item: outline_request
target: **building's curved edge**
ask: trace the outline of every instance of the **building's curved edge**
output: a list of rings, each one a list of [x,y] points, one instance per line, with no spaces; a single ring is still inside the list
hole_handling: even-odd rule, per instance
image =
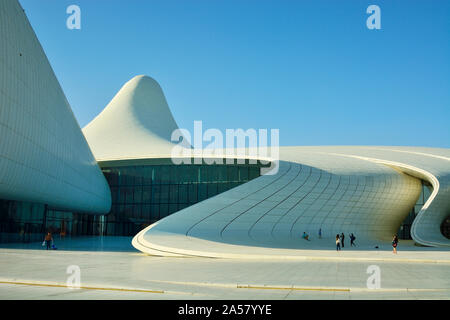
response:
[[[433,188],[433,191],[422,208],[417,215],[413,222],[411,229],[411,236],[416,243],[426,246],[438,247],[441,246],[450,246],[450,240],[442,236],[442,241],[432,241],[425,239],[420,235],[421,221],[424,215],[439,214],[439,212],[434,212],[428,209],[440,192],[440,183],[436,176],[427,171],[414,166],[398,162],[366,157],[350,155],[344,155],[347,156],[356,158],[386,165],[397,169],[405,173],[413,176],[419,179],[425,180],[431,184]],[[441,221],[438,217],[436,221]]]
[[[160,250],[144,245],[145,242],[143,238],[144,234],[149,230],[154,227],[157,223],[157,222],[147,227],[134,236],[132,240],[132,246],[138,250],[144,253],[151,255],[160,256],[181,257],[185,256],[184,255],[171,252],[172,250],[169,248],[162,248],[165,250]]]
[[[443,213],[429,209],[438,195],[443,196],[440,186],[439,179],[433,174],[428,171],[406,163],[350,154],[326,152],[318,152],[325,154],[354,158],[370,162],[389,167],[404,174],[406,174],[417,179],[424,180],[428,182],[432,185],[433,189],[432,193],[419,213],[414,222],[411,232],[414,241],[419,244],[426,246],[441,247],[446,247],[450,246],[450,241],[444,237],[439,241],[429,239],[420,232],[422,218],[426,215],[438,215]],[[172,246],[168,243],[164,245],[152,243],[145,239],[145,234],[151,230],[156,224],[146,228],[133,238],[133,246],[137,249],[143,252],[154,255],[195,256],[217,258],[272,258],[275,256],[284,258],[289,257],[296,257],[294,249],[281,249],[281,251],[288,250],[283,254],[267,254],[255,253],[261,249],[252,250],[257,247],[243,245],[242,247],[251,249],[242,254],[238,254],[231,252],[226,252],[226,247],[236,247],[232,244],[222,243],[217,243],[221,248],[220,252],[215,252],[212,250],[201,251],[197,250],[189,250]],[[178,241],[188,241],[189,237],[181,239],[179,234],[170,234],[171,239],[180,238]],[[216,244],[216,242],[207,240],[200,239],[199,241],[210,242]],[[436,221],[440,221],[440,217],[436,217]],[[289,250],[293,251],[288,254]]]
[[[45,205],[50,209],[98,214],[107,214],[111,206],[111,196],[109,186],[92,153],[47,57],[19,1],[15,0],[0,1],[0,17],[2,28],[0,35],[0,47],[2,48],[0,86],[0,136],[2,140],[0,147],[0,198],[6,200],[35,203]]]

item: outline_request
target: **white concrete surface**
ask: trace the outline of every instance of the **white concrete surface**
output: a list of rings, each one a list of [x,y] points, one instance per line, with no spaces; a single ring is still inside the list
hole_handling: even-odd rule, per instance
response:
[[[407,254],[418,259],[414,262],[357,260],[331,260],[322,259],[306,261],[298,261],[257,259],[253,260],[233,259],[154,257],[135,252],[100,252],[89,246],[89,239],[84,239],[78,247],[85,246],[86,251],[70,251],[58,250],[54,251],[6,248],[0,249],[0,299],[202,299],[404,299],[450,299],[450,262],[447,252],[441,250],[425,248]],[[65,287],[69,275],[65,272],[70,264],[80,266],[81,289],[72,289]],[[367,289],[368,276],[367,268],[372,265],[377,265],[380,269],[380,289]],[[127,239],[109,238],[105,240],[128,247]],[[324,249],[323,256],[336,257],[336,251]],[[428,261],[424,257],[443,261],[438,263]],[[310,256],[319,255],[315,250],[309,250]],[[400,251],[398,257],[405,258],[407,253]]]
[[[170,157],[171,149],[175,146],[170,142],[172,133],[178,127],[167,104],[163,91],[157,82],[150,77],[141,75],[133,78],[125,84],[101,113],[83,128],[83,132],[95,156],[97,161],[116,159],[123,159],[124,154],[129,159],[140,158],[142,154],[153,153]]]
[[[111,205],[111,197],[109,187],[92,154],[56,77],[38,40],[20,4],[16,0],[0,1],[0,186],[0,198],[21,201],[44,203],[55,209],[97,213],[107,213]]]
[[[445,156],[450,150],[417,148],[361,147],[280,147],[279,169],[277,175],[265,175],[242,185],[173,214],[144,229],[133,240],[133,245],[138,249],[149,254],[173,256],[178,255],[242,258],[278,257],[291,258],[298,255],[297,249],[317,247],[318,241],[306,242],[300,237],[305,231],[314,239],[321,227],[324,239],[329,244],[334,243],[335,235],[343,232],[349,240],[349,233],[354,233],[359,243],[371,248],[381,244],[389,245],[392,238],[420,195],[420,179],[428,180],[433,185],[433,192],[414,221],[412,237],[417,243],[429,246],[450,246],[450,240],[441,235],[440,226],[450,210],[449,180],[450,158]]]
[[[450,246],[450,240],[441,235],[440,226],[450,211],[450,150],[445,149],[410,147],[324,147],[280,147],[279,154],[279,166],[276,175],[265,175],[233,189],[171,215],[148,227],[133,238],[133,245],[144,253],[171,256],[188,255],[214,257],[237,257],[241,258],[269,256],[288,257],[295,256],[297,252],[288,250],[301,248],[304,244],[299,238],[304,231],[313,237],[321,227],[325,238],[332,242],[337,233],[354,233],[360,242],[371,246],[390,241],[416,202],[421,190],[421,180],[428,181],[434,190],[414,222],[411,233],[417,243],[429,246]],[[128,81],[103,111],[83,129],[97,160],[105,161],[156,158],[170,158],[174,144],[170,142],[171,134],[177,127],[161,89],[155,80],[146,76],[138,76]],[[230,154],[227,149],[216,150],[211,157],[225,158]],[[249,148],[243,156],[253,158]]]

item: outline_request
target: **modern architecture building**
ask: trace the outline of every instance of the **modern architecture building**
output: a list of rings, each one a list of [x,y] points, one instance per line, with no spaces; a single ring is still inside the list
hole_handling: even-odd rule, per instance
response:
[[[258,158],[248,148],[246,155],[233,157],[231,163],[212,163],[203,159],[192,163],[174,164],[172,152],[177,143],[171,140],[173,131],[178,127],[159,84],[148,76],[138,76],[128,81],[99,115],[81,130],[40,45],[22,9],[16,0],[0,2],[0,200],[0,241],[31,241],[42,238],[42,233],[50,229],[63,235],[134,235],[133,245],[144,253],[172,256],[234,257],[276,255],[307,246],[301,235],[305,232],[314,237],[321,229],[323,238],[332,240],[337,233],[354,233],[360,242],[369,245],[390,241],[394,234],[413,239],[417,244],[427,246],[450,246],[448,229],[450,210],[450,149],[413,147],[357,146],[279,147],[279,155]],[[214,155],[215,160],[229,159],[230,150],[224,149]],[[276,166],[276,174],[264,174],[263,169]],[[270,160],[269,164],[259,160]]]

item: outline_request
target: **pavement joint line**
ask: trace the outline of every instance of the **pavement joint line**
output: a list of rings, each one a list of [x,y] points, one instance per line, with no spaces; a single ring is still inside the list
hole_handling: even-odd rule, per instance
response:
[[[305,287],[285,287],[263,286],[239,285],[237,285],[237,288],[250,289],[258,289],[281,290],[286,290],[309,291],[320,291],[343,292],[441,292],[450,291],[450,288],[382,288],[378,289],[360,288],[325,288],[309,287],[311,288]]]
[[[52,287],[64,288],[77,289],[97,290],[112,291],[118,291],[131,292],[150,293],[154,293],[163,294],[166,292],[159,290],[152,290],[138,289],[134,289],[103,287],[94,287],[88,286],[72,287],[65,285],[60,284],[38,283],[27,282],[9,281],[0,281],[0,284],[4,284],[23,285],[29,286]]]
[[[237,288],[244,289],[257,289],[278,290],[287,290],[308,291],[330,291],[334,292],[339,291],[344,292],[348,292],[352,291],[348,288],[310,288],[290,287],[279,287],[261,286],[241,285],[237,285]]]
[[[375,293],[380,292],[443,292],[450,291],[450,288],[382,288],[378,289],[360,288],[329,288],[307,287],[291,287],[255,285],[241,285],[237,284],[235,285],[221,284],[221,286],[225,286],[230,288],[247,289],[283,290],[290,291],[314,291],[337,292],[371,292]],[[94,290],[117,291],[129,292],[152,293],[159,293],[157,294],[169,293],[168,291],[156,290],[134,289],[97,287],[89,286],[71,287],[66,285],[37,282],[9,281],[0,281],[0,284],[25,285],[26,286],[55,287],[62,288]],[[214,284],[198,283],[191,283],[189,284],[206,285],[210,285],[214,286]],[[181,293],[186,294],[186,292],[171,292],[174,293]],[[196,293],[189,293],[194,295]]]
[[[272,285],[266,285],[262,284],[258,285],[249,285],[230,283],[195,282],[179,281],[155,280],[148,280],[153,282],[183,285],[201,286],[216,287],[244,289],[259,289],[284,290],[307,291],[318,291],[341,292],[438,292],[436,291],[443,292],[450,291],[450,288],[389,288],[371,289],[363,287],[344,288],[322,287],[301,287],[281,285],[280,286]]]
[[[264,254],[248,254],[244,255],[237,253],[229,253],[207,252],[209,251],[202,252],[183,249],[178,250],[178,249],[169,247],[157,246],[157,248],[146,245],[145,248],[152,250],[167,252],[176,255],[187,257],[209,258],[247,260],[249,261],[254,260],[261,260],[259,259],[278,261],[276,260],[305,261],[311,260],[314,261],[330,261],[351,262],[356,261],[360,262],[371,261],[377,262],[408,263],[419,263],[450,264],[450,259],[445,259],[414,258],[384,257],[365,256],[363,257],[348,256],[342,257],[343,256],[317,255],[307,255],[303,254],[295,255],[274,254],[270,255]],[[377,256],[379,252],[375,252]]]

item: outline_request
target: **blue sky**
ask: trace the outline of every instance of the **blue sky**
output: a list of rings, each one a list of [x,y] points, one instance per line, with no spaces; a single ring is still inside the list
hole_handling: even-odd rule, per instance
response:
[[[194,120],[203,120],[203,129],[250,128],[280,129],[280,145],[392,145],[450,147],[450,1],[403,1],[399,0],[377,1],[223,0],[166,0],[162,1],[130,0],[20,0],[82,128],[103,109],[126,81],[139,74],[149,75],[159,82],[179,127],[192,130]],[[81,9],[81,30],[66,29],[66,7],[76,3]],[[366,8],[373,3],[381,8],[381,30],[368,30]]]

